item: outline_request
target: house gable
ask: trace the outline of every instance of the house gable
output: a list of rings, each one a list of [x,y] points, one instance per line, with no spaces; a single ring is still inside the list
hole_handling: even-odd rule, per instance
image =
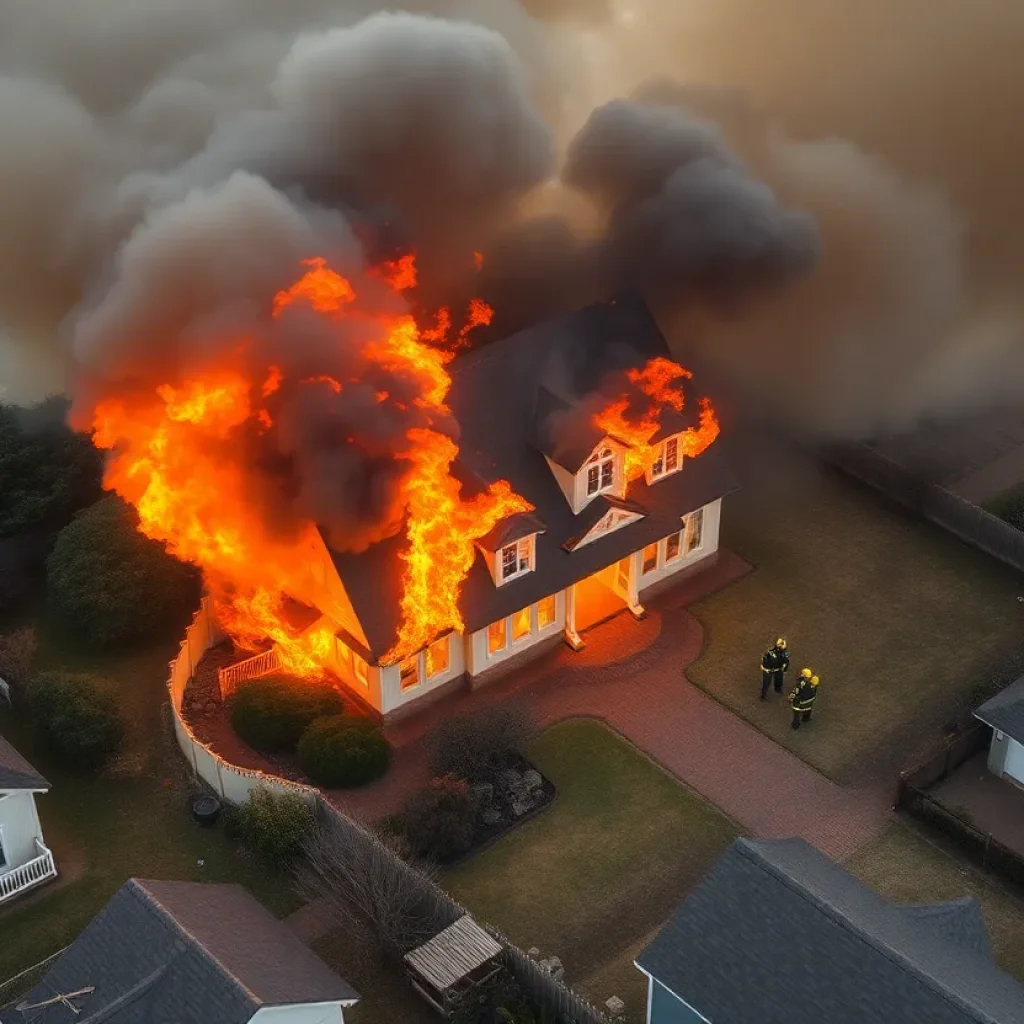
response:
[[[578,538],[567,541],[565,546],[567,551],[575,551],[610,533],[614,532],[639,520],[644,518],[644,513],[638,509],[621,507],[617,502],[588,530]]]

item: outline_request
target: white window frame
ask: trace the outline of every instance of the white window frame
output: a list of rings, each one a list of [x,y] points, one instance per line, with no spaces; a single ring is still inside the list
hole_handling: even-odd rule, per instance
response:
[[[682,467],[682,455],[680,449],[680,440],[679,435],[672,435],[664,440],[659,446],[658,454],[649,471],[649,481],[655,481],[680,471]],[[670,467],[669,462],[674,462]]]
[[[452,648],[451,644],[452,634],[450,633],[430,644],[422,652],[423,660],[422,671],[421,676],[427,683],[444,675],[451,671],[452,655]],[[429,650],[442,642],[447,645],[447,661],[444,669],[430,675],[427,657]]]
[[[503,585],[528,573],[533,571],[535,563],[535,535],[530,535],[519,540],[501,547],[496,554],[496,573],[499,585]],[[513,552],[515,570],[505,575],[505,552]]]
[[[514,649],[524,646],[542,633],[555,627],[558,622],[558,598],[556,593],[528,605],[530,629],[516,640],[513,634],[513,620],[525,609],[520,609],[484,627],[485,651],[488,660],[505,656]],[[493,652],[490,648],[490,628],[497,622],[504,622],[504,645]],[[554,612],[552,620],[541,628],[539,624],[539,606],[542,601],[554,598]]]
[[[583,467],[583,487],[585,500],[589,500],[601,494],[615,489],[618,472],[617,462],[618,454],[613,447],[603,447],[591,455]],[[597,474],[594,489],[590,487],[590,474],[593,469]],[[607,481],[605,479],[607,469]]]
[[[452,633],[450,633],[428,645],[399,664],[399,688],[401,693],[408,693],[445,676],[450,673],[452,664]],[[429,675],[428,668],[427,653],[430,648],[442,642],[446,642],[448,658],[446,667],[442,671]],[[408,686],[403,686],[401,671],[404,664],[414,661],[416,666],[416,682]]]
[[[339,661],[355,681],[365,689],[368,689],[368,664],[362,657],[339,638],[335,636],[336,649]]]
[[[649,544],[640,549],[640,574],[641,578],[654,574],[662,567],[662,546],[659,541]],[[645,553],[649,547],[654,547],[655,553],[654,565],[651,568],[647,568],[645,562]]]
[[[687,514],[685,525],[685,536],[683,549],[684,557],[688,557],[692,554],[703,549],[705,536],[704,507]],[[700,533],[696,543],[692,543],[694,533]]]
[[[669,535],[664,542],[664,555],[663,557],[664,565],[670,565],[680,560],[684,557],[685,537],[685,528]],[[678,546],[676,554],[670,557],[668,551],[669,541],[675,537],[678,541]]]
[[[551,594],[535,603],[536,629],[538,633],[555,625],[558,618],[558,601],[557,594]],[[552,607],[552,613],[551,620],[542,626],[540,622],[539,612],[541,604],[550,600]]]
[[[399,663],[399,688],[401,693],[407,693],[420,687],[423,683],[422,665],[424,652],[420,651],[416,655],[412,655]],[[410,664],[412,665],[415,672],[415,681],[409,685],[406,685],[403,670],[405,666]]]

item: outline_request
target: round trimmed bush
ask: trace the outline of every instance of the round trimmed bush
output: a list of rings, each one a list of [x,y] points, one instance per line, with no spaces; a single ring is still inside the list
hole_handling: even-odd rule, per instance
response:
[[[466,852],[473,842],[477,813],[477,801],[469,783],[459,779],[447,777],[432,780],[425,789],[411,795],[405,802],[402,817],[403,832],[411,850],[417,855],[443,862],[448,861]]]
[[[90,675],[64,672],[44,672],[35,677],[30,686],[29,694],[33,720],[39,740],[64,767],[87,772],[98,771],[119,748],[124,738],[124,726],[118,705],[109,685],[103,680]]]
[[[273,752],[293,749],[309,725],[320,717],[343,714],[346,704],[338,691],[326,685],[283,675],[269,675],[242,682],[230,700],[230,714],[232,725],[241,739],[257,750]]]
[[[387,769],[390,758],[390,748],[379,727],[367,719],[344,715],[331,715],[315,720],[303,734],[298,744],[298,758],[303,769],[313,782],[327,788],[348,788],[366,784],[382,776]]]

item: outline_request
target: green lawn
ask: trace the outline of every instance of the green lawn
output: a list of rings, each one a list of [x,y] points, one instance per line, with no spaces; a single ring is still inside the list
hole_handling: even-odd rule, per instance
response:
[[[1016,599],[1021,587],[1015,574],[937,528],[916,521],[886,504],[878,495],[830,472],[759,501],[739,493],[724,503],[722,543],[755,565],[756,571],[691,608],[704,627],[707,641],[702,657],[687,670],[691,680],[781,744],[842,784],[862,780],[868,771],[889,777],[939,739],[941,726],[963,706],[973,688],[1006,662],[1024,635],[1024,607]],[[793,733],[786,700],[758,701],[760,654],[778,634],[788,637],[793,659],[792,677],[809,664],[823,679],[813,727]]]
[[[176,643],[164,643],[126,656],[99,658],[81,654],[45,625],[41,625],[39,667],[65,667],[99,672],[117,681],[130,736],[123,756],[100,778],[76,777],[56,769],[33,744],[28,726],[15,712],[0,710],[0,730],[52,783],[52,792],[37,799],[46,842],[52,847],[62,879],[0,912],[0,981],[37,962],[70,942],[120,885],[130,877],[242,882],[275,913],[284,914],[299,905],[288,884],[248,860],[226,839],[221,828],[202,830],[189,817],[187,776],[171,730],[165,687],[168,660],[176,653]]]
[[[551,727],[531,744],[527,755],[559,790],[555,805],[442,879],[442,884],[474,914],[498,927],[524,950],[536,945],[544,956],[559,955],[571,983],[597,1003],[618,994],[635,1013],[643,998],[643,979],[631,965],[638,941],[656,929],[738,834],[736,825],[689,791],[600,723],[590,720],[573,720]]]
[[[876,839],[863,847],[843,865],[872,888],[893,901],[906,903],[943,901],[964,896],[974,896],[980,903],[1000,966],[1024,982],[1024,905],[984,876],[950,856],[903,824],[893,824]]]

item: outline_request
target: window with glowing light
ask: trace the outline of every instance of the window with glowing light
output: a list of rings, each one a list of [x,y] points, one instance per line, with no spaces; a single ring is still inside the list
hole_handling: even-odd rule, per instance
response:
[[[668,438],[660,445],[657,457],[651,467],[650,473],[651,479],[655,480],[675,472],[680,468],[679,445],[679,440],[677,436]]]
[[[493,655],[505,649],[507,641],[506,632],[506,620],[502,619],[492,623],[488,627],[488,652]]]
[[[537,603],[538,629],[541,630],[552,624],[555,620],[556,616],[556,596],[552,595]]]
[[[419,655],[414,655],[402,662],[400,668],[401,691],[405,692],[418,686],[420,682],[419,661]]]
[[[448,670],[450,663],[450,635],[432,643],[426,650],[426,678],[433,678],[442,674]]]
[[[352,658],[354,666],[354,673],[357,680],[363,687],[368,687],[368,664],[360,657],[353,653]]]
[[[338,658],[343,667],[351,671],[353,670],[353,652],[335,635],[335,645]]]
[[[687,516],[686,531],[686,553],[689,554],[697,550],[702,546],[703,538],[704,509],[699,509]]]
[[[614,472],[615,454],[610,448],[604,448],[592,455],[587,464],[587,488],[586,492],[588,497],[601,493],[610,489],[614,486]]]
[[[514,543],[505,546],[500,550],[501,582],[505,582],[530,571],[533,566],[533,537],[526,537]]]
[[[531,606],[527,607],[514,614],[511,618],[512,626],[512,639],[513,643],[522,639],[531,633]]]
[[[666,540],[666,550],[665,559],[666,563],[672,562],[679,558],[682,550],[682,535],[683,531],[670,535]]]
[[[645,575],[649,574],[657,569],[658,561],[658,544],[654,543],[646,546],[643,551],[642,574]]]

